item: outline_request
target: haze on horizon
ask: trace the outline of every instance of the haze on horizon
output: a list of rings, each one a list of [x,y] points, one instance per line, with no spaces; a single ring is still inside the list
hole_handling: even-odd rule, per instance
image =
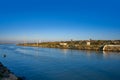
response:
[[[1,0],[0,3],[0,41],[21,41],[26,40],[30,41],[35,40],[52,40],[56,41],[61,40],[68,40],[72,39],[77,40],[83,40],[91,38],[93,39],[116,40],[120,40],[120,1],[118,0]]]

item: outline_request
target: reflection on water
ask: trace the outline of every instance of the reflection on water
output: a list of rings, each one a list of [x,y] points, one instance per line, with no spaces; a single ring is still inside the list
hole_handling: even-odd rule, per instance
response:
[[[103,55],[105,58],[116,55],[116,56],[120,56],[120,52],[113,52],[103,51]]]
[[[0,45],[0,61],[17,75],[20,76],[25,76],[27,80],[119,80],[120,78],[120,56],[120,52],[106,52],[98,51],[76,50],[60,49],[44,48],[30,47],[26,47],[11,45]]]
[[[66,55],[68,51],[68,49],[61,49],[61,51],[62,51],[64,55]]]
[[[87,50],[86,53],[89,58],[91,54],[91,51],[89,50]]]

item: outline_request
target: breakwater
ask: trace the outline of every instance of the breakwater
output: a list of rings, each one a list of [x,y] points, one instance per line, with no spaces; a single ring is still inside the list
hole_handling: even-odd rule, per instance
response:
[[[116,46],[114,49],[113,46],[111,46],[104,48],[105,45],[120,45],[120,40],[81,40],[79,41],[68,41],[54,42],[48,42],[34,43],[25,43],[19,44],[17,45],[24,46],[28,46],[41,47],[56,48],[66,49],[70,49],[85,50],[98,50],[96,51],[100,50],[102,50],[106,51],[104,50],[109,51],[120,51],[120,47]]]

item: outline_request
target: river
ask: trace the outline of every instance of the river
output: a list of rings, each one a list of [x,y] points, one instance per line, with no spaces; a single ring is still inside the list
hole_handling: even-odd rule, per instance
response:
[[[31,47],[17,46],[13,44],[9,45],[8,44],[6,45],[0,45],[0,62],[1,62],[15,74],[18,76],[24,77],[27,80],[120,80],[120,52],[109,52],[95,51],[77,50],[60,49],[50,48],[45,48]],[[6,57],[3,56],[5,53]]]

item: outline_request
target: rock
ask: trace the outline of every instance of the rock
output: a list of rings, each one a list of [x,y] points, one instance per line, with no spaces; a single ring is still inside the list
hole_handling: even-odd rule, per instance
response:
[[[11,72],[10,73],[10,69],[9,71],[6,67],[3,66],[1,62],[0,63],[0,80],[22,80],[22,78],[20,78],[15,75]]]

